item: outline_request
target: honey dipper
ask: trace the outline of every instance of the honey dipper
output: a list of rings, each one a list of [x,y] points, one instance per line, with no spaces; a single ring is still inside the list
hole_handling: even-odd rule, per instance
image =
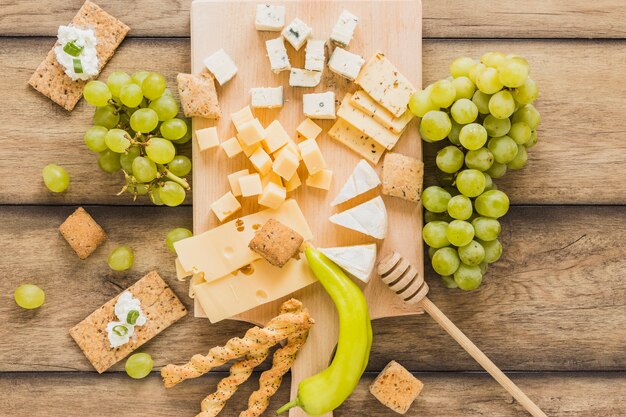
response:
[[[418,304],[498,382],[520,404],[534,417],[547,417],[545,413],[518,387],[460,330],[439,310],[435,304],[426,297],[429,289],[422,275],[403,257],[396,251],[381,260],[377,266],[377,271],[384,283],[408,304]]]

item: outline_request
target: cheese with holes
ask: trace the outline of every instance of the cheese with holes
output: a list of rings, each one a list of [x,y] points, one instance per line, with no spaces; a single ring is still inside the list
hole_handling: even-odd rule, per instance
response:
[[[242,148],[237,139],[237,138],[233,137],[221,143],[221,146],[224,151],[229,158],[232,158],[241,153],[242,153]]]
[[[331,34],[330,39],[336,44],[343,47],[347,47],[352,39],[358,22],[358,17],[346,10],[343,10],[338,20],[332,30]]]
[[[269,40],[266,41],[266,48],[272,71],[275,73],[279,73],[285,70],[289,70],[291,67],[288,55],[285,46],[283,36],[278,38]]]
[[[368,136],[359,131],[344,120],[338,119],[329,131],[328,134],[332,139],[342,144],[350,149],[354,152],[372,163],[377,164],[386,149],[378,143]]]
[[[290,74],[289,85],[293,87],[313,87],[317,86],[321,81],[322,72],[313,71],[305,70],[307,69],[292,68]]]
[[[259,4],[256,11],[255,26],[258,31],[281,31],[285,24],[285,20],[286,10],[284,6],[265,4]]]
[[[351,81],[354,81],[358,75],[365,61],[361,56],[350,52],[338,47],[334,51],[329,60],[329,69],[333,72],[346,78]]]
[[[273,172],[277,174],[281,177],[287,180],[291,179],[296,172],[299,166],[299,161],[297,156],[293,154],[294,153],[287,149],[283,149],[276,153],[272,168]]]
[[[342,203],[343,203],[379,186],[381,182],[377,174],[368,162],[364,160],[360,160],[357,164],[352,173],[344,185],[339,193],[331,203],[332,207]]]
[[[263,147],[268,153],[272,154],[287,144],[290,139],[290,137],[282,125],[278,120],[274,120],[265,130],[265,137],[262,143]]]
[[[397,134],[401,134],[407,125],[413,118],[414,116],[411,111],[407,109],[403,115],[399,117],[396,117],[383,107],[377,103],[366,93],[362,89],[353,94],[350,100],[350,104],[372,118],[383,126]]]
[[[369,281],[375,266],[377,253],[377,247],[375,243],[369,244],[343,247],[323,248],[317,249],[340,267],[355,277],[366,283]]]
[[[326,168],[326,162],[316,141],[312,139],[308,139],[301,142],[298,145],[302,159],[310,175],[313,175],[322,170]]]
[[[299,50],[304,44],[312,33],[312,29],[304,22],[298,18],[294,18],[288,26],[283,29],[282,34],[285,40],[293,46],[295,50]]]
[[[335,110],[335,95],[333,91],[324,93],[304,94],[302,98],[303,102],[303,111],[304,115],[312,119],[336,119]]]
[[[224,49],[220,49],[205,59],[204,64],[213,75],[220,85],[223,85],[233,78],[236,74],[238,70],[237,67],[231,57],[226,53]]]
[[[251,104],[253,108],[279,108],[283,106],[283,86],[277,87],[262,87],[252,88],[250,91],[251,100]]]
[[[238,138],[247,146],[251,146],[260,142],[264,139],[265,135],[265,131],[258,119],[254,119],[244,124],[243,124],[239,130]]]
[[[296,129],[297,133],[306,139],[316,139],[322,131],[322,128],[310,119],[306,118]]]
[[[234,196],[241,196],[242,194],[241,189],[239,185],[239,178],[249,175],[249,169],[244,169],[239,171],[232,173],[227,176],[231,190]]]
[[[236,212],[241,209],[241,205],[231,191],[230,191],[210,205],[211,210],[212,210],[220,222],[222,222]]]
[[[332,170],[324,169],[314,174],[309,176],[306,180],[306,185],[308,186],[325,190],[329,190],[331,185],[333,174]]]
[[[350,102],[352,95],[348,93],[345,96],[337,113],[338,117],[346,121],[362,133],[370,137],[383,146],[388,149],[391,149],[395,146],[401,135],[393,132],[380,124],[371,117],[354,107]]]
[[[232,122],[237,130],[238,131],[240,130],[241,126],[253,120],[254,116],[250,107],[251,106],[247,106],[242,109],[236,112],[231,114],[231,118]]]
[[[254,167],[260,174],[264,176],[270,172],[272,168],[272,160],[262,147],[260,147],[248,158]]]
[[[282,186],[270,181],[264,188],[262,194],[259,196],[258,203],[263,206],[268,207],[272,209],[277,209],[283,204],[286,199],[286,189]]]
[[[323,71],[325,62],[325,41],[318,39],[311,39],[307,41],[305,53],[305,69],[312,71]]]
[[[345,211],[333,215],[328,219],[333,223],[348,228],[373,237],[377,239],[385,239],[387,231],[387,212],[382,198],[378,196],[364,203]]]
[[[220,143],[216,127],[207,128],[196,130],[196,135],[198,146],[201,152],[205,151],[212,148],[219,146]]]

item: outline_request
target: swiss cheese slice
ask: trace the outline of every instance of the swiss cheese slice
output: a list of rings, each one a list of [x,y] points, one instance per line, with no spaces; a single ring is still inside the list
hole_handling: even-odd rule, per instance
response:
[[[331,138],[347,147],[365,159],[375,164],[377,164],[386,149],[374,140],[358,130],[347,122],[339,118],[327,133]]]
[[[360,232],[378,239],[385,239],[387,230],[387,212],[382,198],[378,196],[364,203],[342,212],[333,215],[329,219],[332,223]]]
[[[369,281],[375,266],[377,250],[376,243],[369,244],[343,247],[323,248],[317,249],[343,269],[355,277],[366,283]]]
[[[377,103],[363,90],[359,90],[353,94],[350,100],[350,104],[363,112],[385,127],[398,134],[402,133],[408,123],[412,120],[414,116],[411,111],[407,109],[402,116],[396,117],[382,106]]]
[[[332,206],[335,206],[358,196],[376,187],[381,184],[380,180],[374,169],[364,160],[360,160],[357,164],[352,173],[339,193],[331,203]]]

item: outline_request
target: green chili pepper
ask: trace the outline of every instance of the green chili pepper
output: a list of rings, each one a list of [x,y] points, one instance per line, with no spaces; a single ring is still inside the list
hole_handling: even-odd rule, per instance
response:
[[[308,247],[305,252],[310,267],[335,304],[339,315],[339,334],[336,352],[331,364],[327,369],[302,381],[299,385],[296,399],[286,404],[276,411],[278,415],[294,407],[300,407],[309,415],[316,416],[329,412],[339,407],[354,390],[367,366],[372,342],[372,331],[369,312],[364,295],[358,286],[335,264],[320,252]]]

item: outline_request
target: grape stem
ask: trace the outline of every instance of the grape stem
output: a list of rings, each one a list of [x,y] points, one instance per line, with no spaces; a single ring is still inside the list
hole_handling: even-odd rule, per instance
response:
[[[169,179],[170,180],[177,183],[183,187],[183,188],[187,190],[191,189],[189,184],[186,180],[175,175],[161,165],[159,167],[161,170],[162,175]]]

